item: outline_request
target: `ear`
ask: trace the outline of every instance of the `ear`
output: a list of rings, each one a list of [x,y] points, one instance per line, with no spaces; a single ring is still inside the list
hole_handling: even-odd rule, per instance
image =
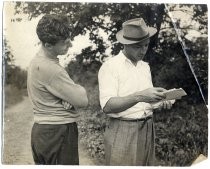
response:
[[[45,43],[44,46],[46,48],[51,49],[53,45],[48,43]]]

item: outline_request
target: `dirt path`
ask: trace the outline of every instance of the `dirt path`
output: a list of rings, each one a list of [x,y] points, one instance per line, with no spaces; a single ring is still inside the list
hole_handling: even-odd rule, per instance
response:
[[[4,119],[4,137],[3,158],[3,164],[34,164],[31,152],[30,143],[30,135],[31,129],[33,122],[33,117],[32,110],[28,97],[25,97],[23,101],[5,110]],[[83,147],[84,146],[79,145],[80,166],[81,165],[98,165],[96,161],[90,157],[86,151]]]

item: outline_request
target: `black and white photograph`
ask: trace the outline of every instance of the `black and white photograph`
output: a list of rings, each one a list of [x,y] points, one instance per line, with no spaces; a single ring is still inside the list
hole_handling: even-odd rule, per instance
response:
[[[208,3],[197,3],[177,3],[129,1],[125,2],[95,1],[73,1],[4,1],[2,11],[2,55],[1,132],[1,162],[2,166],[17,165],[58,165],[81,166],[142,166],[183,167],[198,166],[202,163],[208,162]]]

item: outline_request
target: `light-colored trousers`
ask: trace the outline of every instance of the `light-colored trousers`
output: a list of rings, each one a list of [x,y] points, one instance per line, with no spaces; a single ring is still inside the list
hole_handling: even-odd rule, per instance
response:
[[[109,124],[106,128],[104,139],[105,139],[105,151],[106,165],[117,166],[154,166],[155,158],[155,135],[154,130],[153,119],[151,118],[144,121],[125,121],[117,119],[110,118]]]

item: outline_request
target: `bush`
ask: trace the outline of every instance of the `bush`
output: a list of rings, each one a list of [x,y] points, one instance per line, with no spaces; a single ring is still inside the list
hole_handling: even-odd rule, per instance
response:
[[[89,153],[92,157],[97,159],[99,162],[103,163],[104,161],[104,154],[105,156],[104,149],[104,139],[103,135],[105,130],[106,122],[107,121],[105,115],[100,111],[86,110],[88,111],[83,112],[81,117],[81,121],[78,124],[79,132],[80,134],[79,135],[81,143],[85,145]]]
[[[181,100],[178,100],[175,104],[171,110],[166,110],[156,111],[154,114],[155,127],[156,135],[156,157],[159,165],[166,166],[189,166],[192,162],[199,154],[203,154],[207,156],[208,144],[208,120],[207,115],[208,111],[205,105],[201,103],[197,103],[193,105],[192,100],[196,99],[189,97],[185,97]],[[104,161],[104,140],[103,138],[107,120],[108,120],[105,114],[101,110],[99,104],[99,96],[97,76],[98,70],[100,66],[95,69],[90,69],[88,65],[84,66],[81,62],[81,66],[77,63],[71,63],[67,70],[74,81],[80,84],[86,88],[89,100],[90,101],[88,109],[82,112],[81,120],[78,126],[80,135],[80,140],[86,147],[91,156],[97,159],[103,163]]]
[[[199,154],[203,154],[207,156],[208,134],[208,126],[207,109],[204,104],[196,105],[189,105],[185,102],[181,101],[176,103],[171,111],[166,111],[156,112],[155,115],[156,142],[156,156],[160,164],[158,165],[171,166],[189,166],[192,162]]]
[[[5,83],[7,84],[11,84],[15,86],[19,89],[26,89],[27,85],[27,71],[20,68],[21,67],[15,66],[9,66],[5,68]]]
[[[11,85],[6,85],[5,87],[4,94],[5,98],[4,100],[5,108],[7,108],[11,106],[16,104],[17,103],[21,102],[23,100],[23,96],[25,92],[24,90],[21,90],[16,87],[17,86]]]

